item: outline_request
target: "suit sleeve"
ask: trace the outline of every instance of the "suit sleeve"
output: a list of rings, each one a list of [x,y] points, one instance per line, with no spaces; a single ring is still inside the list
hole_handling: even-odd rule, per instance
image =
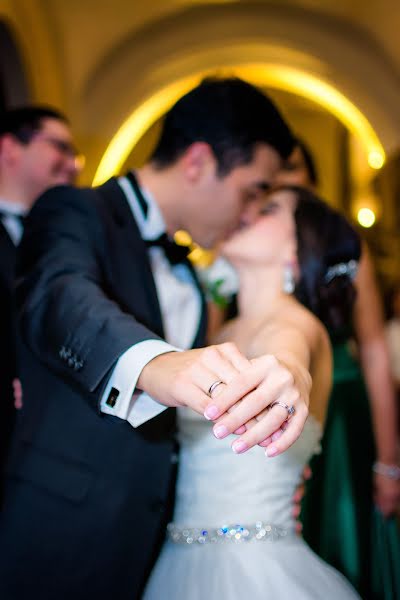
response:
[[[110,374],[121,355],[130,347],[146,340],[156,340],[161,339],[135,320],[133,316],[123,311],[107,290],[104,263],[106,252],[103,227],[96,208],[91,200],[93,191],[61,186],[49,190],[38,200],[30,214],[20,248],[17,270],[17,300],[22,338],[39,360],[55,373],[87,396],[98,411],[101,396]]]

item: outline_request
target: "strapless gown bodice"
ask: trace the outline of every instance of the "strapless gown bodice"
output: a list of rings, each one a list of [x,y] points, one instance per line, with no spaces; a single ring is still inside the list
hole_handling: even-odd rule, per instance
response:
[[[213,436],[210,423],[186,409],[178,410],[180,456],[173,523],[169,524],[168,535],[146,588],[143,600],[233,600],[248,598],[255,600],[339,600],[359,600],[352,588],[339,573],[318,558],[295,532],[292,497],[305,466],[314,452],[318,450],[322,431],[321,427],[313,417],[309,418],[300,437],[287,452],[273,458],[267,458],[262,447],[256,447],[241,455],[234,454],[230,446],[234,437],[219,441]]]
[[[284,528],[289,531],[294,529],[292,497],[301,477],[304,467],[315,452],[319,450],[319,443],[322,432],[321,426],[313,417],[309,417],[301,436],[288,451],[274,458],[267,458],[263,449],[257,446],[240,455],[235,455],[230,446],[235,437],[231,436],[223,440],[218,440],[213,436],[210,424],[201,417],[186,409],[179,409],[178,414],[178,425],[180,448],[179,473],[177,483],[174,523],[179,526],[204,527],[217,527],[226,524],[240,523],[244,525],[250,525],[259,521]]]

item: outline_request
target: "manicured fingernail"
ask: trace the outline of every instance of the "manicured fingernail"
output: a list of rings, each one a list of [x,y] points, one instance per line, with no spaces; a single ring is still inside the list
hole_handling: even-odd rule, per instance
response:
[[[259,446],[264,447],[266,447],[270,445],[271,441],[272,441],[270,437],[265,440],[261,442],[260,442]]]
[[[248,449],[248,446],[244,441],[240,440],[236,440],[232,445],[232,450],[237,454],[238,454],[242,453]]]
[[[237,428],[234,432],[234,434],[240,435],[246,432],[246,430],[247,430],[245,425],[240,426],[238,429]]]
[[[216,438],[221,439],[227,436],[228,434],[228,430],[226,426],[222,425],[217,425],[213,427],[213,432]]]
[[[205,410],[204,415],[206,419],[211,420],[215,419],[218,415],[219,414],[219,410],[217,406],[213,405],[208,405]]]
[[[272,441],[275,441],[279,439],[283,433],[283,432],[279,430],[275,432],[271,437]]]
[[[266,450],[265,452],[266,456],[271,457],[275,456],[278,452],[278,448],[277,450],[276,446],[269,446]]]

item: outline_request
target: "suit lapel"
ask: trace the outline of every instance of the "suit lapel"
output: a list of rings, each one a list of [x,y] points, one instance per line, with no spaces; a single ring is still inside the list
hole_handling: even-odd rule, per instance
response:
[[[16,259],[16,248],[2,222],[0,221],[0,275],[4,280],[5,284],[11,289],[13,285]]]
[[[107,224],[109,239],[108,250],[111,254],[111,275],[115,283],[116,292],[129,311],[136,315],[137,319],[162,337],[164,334],[160,307],[146,247],[125,196],[116,179],[114,177],[97,189],[100,209],[103,213],[103,219]]]

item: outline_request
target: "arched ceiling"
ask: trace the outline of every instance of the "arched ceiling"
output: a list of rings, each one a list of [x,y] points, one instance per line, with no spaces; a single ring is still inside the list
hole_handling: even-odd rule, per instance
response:
[[[40,7],[52,21],[64,49],[66,65],[72,68],[77,56],[81,57],[80,67],[83,76],[93,68],[97,60],[96,52],[89,56],[84,56],[87,43],[105,56],[117,42],[128,34],[139,30],[153,22],[189,7],[238,4],[242,5],[258,4],[248,0],[153,0],[149,2],[133,2],[129,0],[69,0],[65,3],[58,0],[40,0]],[[400,21],[398,0],[354,0],[350,2],[346,0],[259,0],[258,5],[269,8],[287,8],[337,19],[365,32],[374,44],[382,50],[399,74],[400,70],[400,47],[398,40]],[[84,37],[76,34],[83,26],[85,31]]]
[[[283,7],[255,2],[239,3],[186,6],[178,12],[166,16],[121,39],[88,76],[81,97],[83,110],[81,116],[89,132],[96,131],[100,119],[103,132],[109,140],[131,112],[172,83],[206,71],[250,64],[272,64],[296,69],[318,78],[330,85],[353,102],[372,124],[387,151],[399,146],[398,115],[399,87],[392,66],[383,53],[363,31],[335,18],[302,10],[295,6]],[[98,158],[102,155],[101,140],[96,138]],[[371,78],[374,82],[374,93],[371,93]]]
[[[88,171],[92,173],[108,142],[131,112],[165,85],[203,70],[247,63],[273,63],[298,68],[331,84],[353,102],[372,124],[387,152],[400,146],[397,122],[400,93],[400,47],[398,40],[400,11],[395,0],[351,0],[253,0],[153,0],[147,3],[128,0],[70,0],[0,0],[0,18],[4,10],[10,16],[24,51],[37,100],[58,103],[70,116],[79,141],[89,156]]]

